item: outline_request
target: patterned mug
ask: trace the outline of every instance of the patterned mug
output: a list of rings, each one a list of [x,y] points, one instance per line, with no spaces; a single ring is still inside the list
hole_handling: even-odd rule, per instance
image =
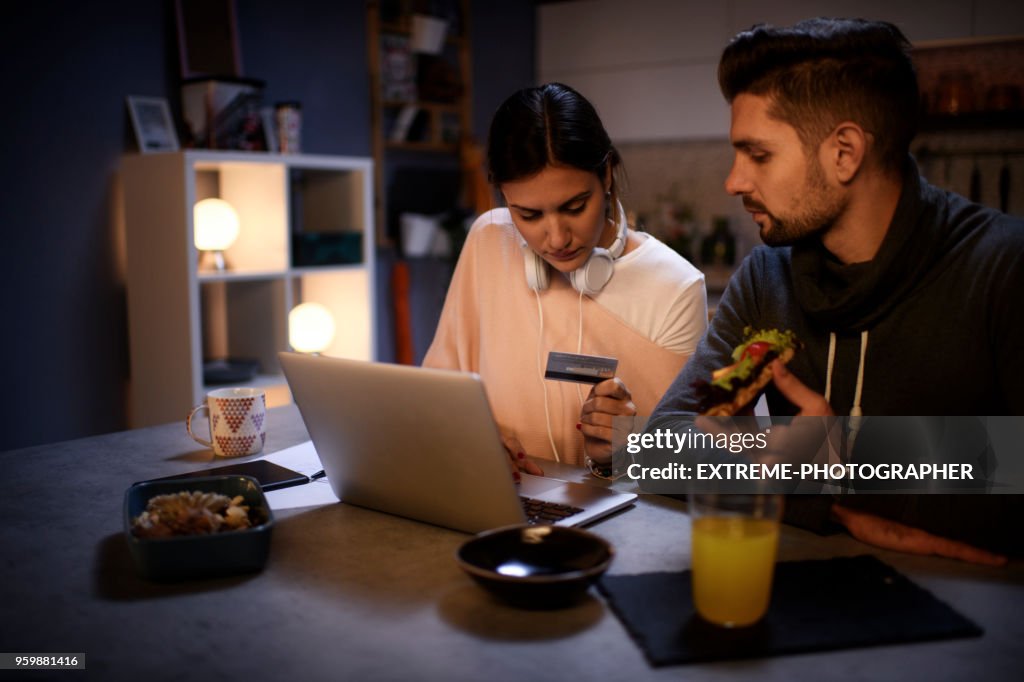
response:
[[[197,442],[213,449],[217,456],[232,457],[256,454],[262,450],[266,437],[265,425],[266,417],[266,396],[264,390],[253,388],[224,388],[208,392],[206,402],[193,408],[186,419],[186,427],[189,435]],[[192,423],[194,417],[203,409],[208,411],[211,440],[207,441],[193,432]]]

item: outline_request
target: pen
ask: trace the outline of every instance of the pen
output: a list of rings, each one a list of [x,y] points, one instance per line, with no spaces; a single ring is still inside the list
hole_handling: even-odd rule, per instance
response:
[[[325,471],[323,470],[319,470],[311,475],[310,477],[310,481],[313,481],[326,476]]]

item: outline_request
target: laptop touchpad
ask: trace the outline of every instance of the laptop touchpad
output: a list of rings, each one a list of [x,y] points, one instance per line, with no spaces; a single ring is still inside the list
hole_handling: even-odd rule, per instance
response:
[[[517,487],[518,495],[529,497],[534,497],[552,489],[563,487],[566,482],[562,480],[530,475],[526,474],[521,474],[521,482]]]

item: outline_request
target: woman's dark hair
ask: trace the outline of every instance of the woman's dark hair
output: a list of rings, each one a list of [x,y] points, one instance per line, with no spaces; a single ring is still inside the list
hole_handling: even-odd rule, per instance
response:
[[[852,19],[815,18],[784,28],[760,25],[738,34],[724,51],[719,64],[718,77],[721,91],[729,103],[742,93],[767,96],[772,100],[770,114],[794,127],[806,148],[813,149],[843,120],[853,120],[874,136],[875,153],[884,166],[893,170],[902,168],[907,156],[910,142],[917,130],[919,103],[917,78],[907,50],[911,45],[897,27],[890,23]]]
[[[505,100],[495,113],[489,130],[487,151],[488,179],[495,186],[533,176],[549,165],[563,165],[594,173],[603,181],[609,164],[614,174],[621,164],[621,160],[592,104],[571,87],[557,82],[520,90]]]

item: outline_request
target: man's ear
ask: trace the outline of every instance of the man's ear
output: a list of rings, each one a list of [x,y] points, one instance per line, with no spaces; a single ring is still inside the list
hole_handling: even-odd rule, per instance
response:
[[[842,184],[846,184],[852,181],[863,166],[867,154],[870,137],[857,123],[846,121],[837,125],[824,142],[822,148],[824,156],[823,163],[832,170],[837,181]]]

